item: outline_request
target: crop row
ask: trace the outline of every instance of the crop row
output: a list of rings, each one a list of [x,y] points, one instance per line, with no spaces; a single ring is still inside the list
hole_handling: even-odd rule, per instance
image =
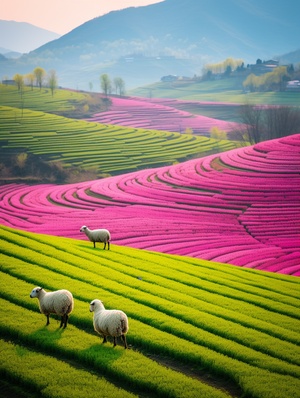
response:
[[[5,107],[0,107],[0,122],[2,149],[7,150],[9,154],[25,151],[38,155],[42,155],[51,160],[60,161],[67,165],[79,165],[88,168],[95,168],[101,173],[111,173],[119,174],[125,170],[130,171],[155,165],[171,164],[180,160],[185,160],[189,157],[201,154],[214,149],[217,142],[208,138],[174,133],[103,125],[96,123],[70,119],[34,111]],[[218,144],[218,150],[225,150],[233,148],[236,144],[224,141]]]
[[[58,112],[72,111],[76,105],[86,102],[88,95],[89,94],[67,90],[57,89],[54,96],[51,95],[51,90],[48,88],[42,88],[42,91],[38,88],[31,89],[30,87],[24,86],[21,95],[16,86],[13,86],[0,84],[0,105],[23,109],[28,109],[53,113]]]
[[[87,120],[105,124],[109,124],[134,127],[139,128],[152,129],[179,132],[180,133],[190,131],[194,134],[207,135],[213,127],[217,127],[223,131],[229,132],[233,130],[237,127],[237,123],[224,121],[209,117],[200,115],[195,115],[185,110],[176,109],[184,106],[189,107],[200,104],[197,102],[193,103],[185,101],[165,100],[159,100],[155,99],[147,100],[140,98],[111,98],[112,103],[108,111],[97,113],[91,118]]]
[[[0,187],[1,219],[2,224],[31,231],[81,239],[87,239],[78,231],[83,224],[91,228],[106,227],[112,232],[112,243],[173,254],[186,255],[225,263],[300,276],[299,247],[300,213],[299,144],[300,134],[264,143],[174,165],[140,171],[93,181],[59,186],[49,185],[32,186],[11,184]]]
[[[247,395],[255,397],[284,397],[283,393],[294,394],[299,386],[300,367],[299,360],[299,280],[292,277],[261,272],[188,258],[171,256],[112,245],[112,251],[103,251],[101,256],[86,242],[24,232],[5,227],[0,230],[2,243],[0,288],[1,306],[1,325],[0,332],[3,339],[22,346],[24,351],[33,349],[41,355],[50,356],[62,361],[81,364],[80,368],[84,372],[93,370],[132,393],[142,391],[150,396],[193,397],[200,393],[208,397],[222,397],[228,395],[199,381],[200,369],[226,378]],[[130,329],[128,335],[128,341],[132,349],[127,351],[120,347],[113,349],[111,345],[102,346],[92,327],[92,317],[88,310],[88,303],[95,298],[103,299],[107,308],[117,307],[124,310],[129,317]],[[62,332],[57,329],[58,325],[52,320],[48,328],[43,328],[44,320],[38,310],[37,303],[29,298],[29,293],[35,285],[44,286],[48,291],[64,287],[72,291],[75,298],[75,309],[70,318],[70,325]],[[177,363],[176,370],[165,369],[160,363],[160,357]],[[17,357],[15,353],[5,377],[13,377],[13,370],[18,368]],[[190,378],[179,372],[183,364],[193,368],[194,378]],[[23,369],[16,372],[20,377],[39,382]],[[7,346],[3,349],[11,352],[19,349]],[[158,358],[158,363],[150,360],[152,356]]]

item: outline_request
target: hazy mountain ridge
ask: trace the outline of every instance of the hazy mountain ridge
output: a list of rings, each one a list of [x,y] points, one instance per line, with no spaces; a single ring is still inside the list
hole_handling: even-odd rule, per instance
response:
[[[23,22],[0,20],[0,52],[4,55],[11,52],[14,53],[20,53],[20,54],[29,52],[39,47],[48,42],[60,37],[60,35],[54,32],[49,31],[31,24]]]
[[[15,62],[6,62],[6,75],[8,70],[23,73],[25,69],[29,71],[38,65],[48,70],[52,68],[56,69],[59,79],[59,85],[87,90],[90,82],[99,90],[99,75],[106,72],[113,77],[119,76],[123,78],[127,87],[135,87],[160,80],[162,75],[171,74],[190,76],[201,74],[204,64],[212,62],[219,62],[228,57],[243,59],[245,63],[255,63],[257,58],[268,59],[299,49],[299,26],[300,2],[292,0],[280,0],[276,2],[269,0],[227,0],[226,3],[221,0],[167,0],[163,2],[141,7],[132,7],[118,11],[114,11],[85,23],[63,36],[44,45],[25,55]],[[0,73],[3,73],[3,61],[0,65]]]

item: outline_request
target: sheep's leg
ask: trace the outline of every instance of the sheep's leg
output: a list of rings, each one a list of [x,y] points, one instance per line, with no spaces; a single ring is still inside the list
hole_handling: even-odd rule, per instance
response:
[[[64,317],[64,327],[62,328],[66,328],[68,322],[68,318],[69,318],[68,314],[65,314]]]
[[[116,345],[116,337],[114,335],[113,339],[114,343],[114,348]]]
[[[107,244],[108,242],[108,250],[110,250],[110,242],[108,240]]]
[[[50,323],[49,318],[49,314],[46,315],[47,319],[46,325],[47,327]]]
[[[121,335],[122,341],[123,339],[125,349],[129,348],[128,347],[126,339],[126,335]]]
[[[107,342],[107,337],[105,335],[103,339],[103,344]]]
[[[62,315],[61,318],[60,328],[63,326],[64,322],[64,315]]]
[[[95,249],[96,245],[95,247],[95,241],[93,243]]]

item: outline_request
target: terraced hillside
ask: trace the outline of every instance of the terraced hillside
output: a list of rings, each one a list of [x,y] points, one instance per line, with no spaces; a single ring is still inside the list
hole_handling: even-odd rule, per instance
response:
[[[108,228],[112,234],[112,243],[160,252],[194,257],[247,267],[300,276],[300,246],[299,242],[300,218],[300,134],[279,139],[268,141],[249,147],[237,149],[220,154],[192,160],[176,165],[140,171],[88,182],[57,186],[52,184],[35,186],[12,184],[0,186],[1,224],[29,231],[75,238],[87,239],[78,231],[82,225],[87,225],[92,229],[102,227]]]
[[[135,127],[140,128],[162,130],[182,133],[190,130],[193,134],[209,136],[212,128],[217,128],[228,133],[230,137],[230,132],[238,129],[239,123],[234,121],[238,116],[238,111],[239,105],[228,103],[212,103],[193,101],[183,101],[167,99],[147,99],[130,97],[128,98],[117,98],[111,98],[111,103],[109,110],[96,114],[87,120],[101,123]],[[227,118],[231,116],[234,120],[224,120],[199,114],[191,113],[191,109],[195,112],[211,112],[220,113]]]
[[[111,251],[94,250],[89,242],[30,233],[1,226],[0,296],[1,396],[36,397],[89,397],[110,396],[122,397],[222,398],[235,397],[276,398],[299,397],[300,386],[299,315],[300,295],[299,278],[248,269],[183,257],[173,256],[112,245]],[[103,299],[107,308],[120,308],[128,314],[130,328],[127,337],[131,349],[125,350],[123,346],[112,347],[111,341],[104,345],[93,329],[89,302],[96,298]],[[48,291],[64,288],[71,290],[75,299],[75,306],[67,329],[59,329],[59,322],[51,315],[50,325],[45,327],[46,318],[40,314],[36,299],[30,299],[29,294],[34,286],[42,286]]]
[[[181,134],[164,131],[148,130],[116,126],[76,120],[26,109],[18,109],[4,106],[0,107],[1,153],[2,161],[6,158],[22,152],[32,153],[51,161],[60,161],[66,167],[80,167],[86,169],[96,169],[99,175],[108,174],[122,174],[127,172],[149,167],[155,167],[180,161],[213,152],[235,148],[235,143],[228,141],[218,141],[203,137],[199,137],[188,134]]]

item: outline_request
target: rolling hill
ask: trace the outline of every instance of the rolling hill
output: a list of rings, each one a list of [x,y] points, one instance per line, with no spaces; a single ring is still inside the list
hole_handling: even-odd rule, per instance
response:
[[[133,7],[110,13],[87,22],[65,35],[38,48],[16,61],[0,62],[0,74],[10,76],[16,73],[28,73],[38,65],[47,70],[55,68],[59,77],[60,85],[71,88],[88,89],[90,83],[98,87],[100,73],[107,73],[114,77],[121,76],[126,83],[127,89],[159,81],[161,76],[171,74],[187,76],[201,75],[203,65],[210,62],[219,62],[229,57],[243,59],[245,63],[255,63],[257,58],[268,59],[299,49],[299,23],[298,18],[300,3],[296,1],[289,0],[287,5],[286,1],[256,0],[251,2],[251,7],[248,3],[230,0],[225,3],[220,0],[166,0],[156,4],[142,7]]]
[[[34,232],[76,238],[83,238],[79,230],[82,225],[87,225],[92,229],[104,226],[112,232],[112,243],[165,253],[183,255],[247,267],[300,276],[299,248],[300,210],[299,204],[300,134],[279,139],[266,141],[251,147],[241,148],[160,168],[148,169],[98,180],[66,185],[45,185],[7,184],[0,187],[1,212],[1,224]]]
[[[113,245],[110,251],[94,250],[89,242],[30,233],[1,226],[0,301],[0,345],[2,354],[0,370],[1,377],[0,388],[4,396],[64,398],[102,397],[131,398],[137,397],[186,398],[204,397],[209,398],[235,398],[240,397],[275,398],[298,397],[300,388],[299,347],[299,278],[181,257],[168,255]],[[104,344],[93,329],[89,303],[96,298],[103,300],[106,307],[122,309],[129,316],[128,351],[122,345],[113,348],[111,342]],[[28,296],[34,286],[42,286],[48,291],[65,288],[73,292],[75,304],[67,329],[61,330],[55,316],[51,316],[50,325],[45,327],[46,319],[39,311],[37,302]]]
[[[143,107],[147,101],[132,99],[135,108],[130,112],[127,102],[117,101],[111,111],[94,116],[94,121],[74,120],[54,114],[82,114],[92,100],[87,93],[58,90],[52,98],[47,89],[11,93],[11,88],[1,86],[0,123],[2,153],[7,157],[21,151],[69,165],[95,167],[115,175],[100,179],[63,185],[14,183],[0,185],[0,321],[0,395],[21,398],[75,398],[107,396],[118,398],[277,398],[298,397],[300,389],[299,333],[300,219],[300,134],[237,149],[233,142],[212,140],[206,137],[152,129],[154,125],[169,128],[163,115],[173,113],[180,122],[193,118],[186,110],[200,111],[197,103],[168,99],[152,101],[151,107]],[[226,11],[223,2],[212,1],[168,0],[160,4],[164,12],[158,18],[157,9],[145,7],[111,14],[93,22],[107,21],[106,31],[113,21],[129,29],[121,45],[128,52],[136,25],[131,18],[146,12],[153,24],[169,24],[171,8],[176,10],[172,23],[179,26],[191,6],[195,22],[203,9],[193,7],[215,5],[214,13],[206,22],[233,36],[233,28],[220,23],[220,17],[231,11],[234,21],[248,29],[248,25],[233,13],[247,5],[246,15],[255,15],[268,26],[270,1],[252,2],[230,1]],[[58,40],[15,63],[9,61],[11,67],[26,68],[49,51],[50,57],[43,66],[48,69],[54,55],[69,54],[68,63],[83,57],[86,67],[84,76],[61,60],[57,64],[58,69],[78,85],[99,74],[99,64],[88,65],[89,52],[82,57],[73,48],[74,38],[95,38],[91,31],[84,37],[88,22],[64,44]],[[103,300],[106,307],[123,309],[129,317],[128,350],[120,346],[103,345],[93,329],[89,303],[96,298]],[[54,315],[47,327],[35,301],[28,296],[34,286],[42,286],[48,291],[64,288],[71,290],[76,301],[67,329],[61,330]],[[164,72],[160,57],[140,57],[140,63],[133,59],[105,63],[108,72],[128,71],[144,73],[149,64]],[[96,250],[78,230],[84,223],[93,228],[108,227],[112,234],[111,250],[105,251],[97,245]],[[206,104],[207,117],[197,119],[205,130],[211,122],[224,126],[234,113],[219,104],[219,120],[213,118],[211,106]],[[286,3],[272,2],[275,15],[280,9],[282,18],[276,19],[277,27],[285,22]],[[113,31],[111,44],[118,48],[118,32]],[[161,120],[155,120],[152,107],[157,107]],[[183,38],[184,26],[176,38],[178,46]],[[174,64],[172,56],[164,59],[168,68]]]

